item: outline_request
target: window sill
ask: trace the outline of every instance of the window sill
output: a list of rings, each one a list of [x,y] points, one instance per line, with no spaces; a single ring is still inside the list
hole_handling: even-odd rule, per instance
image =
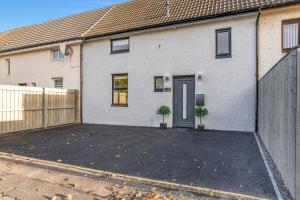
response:
[[[232,58],[232,55],[230,54],[225,54],[223,55],[216,55],[216,57],[214,58],[218,59],[231,58]]]
[[[128,104],[112,104],[111,107],[128,107]]]
[[[125,51],[119,51],[111,52],[110,55],[119,54],[129,53],[131,51],[127,50],[123,50]]]
[[[55,60],[52,59],[51,61],[54,62],[63,62],[64,60],[65,59]]]
[[[287,53],[294,49],[295,48],[291,48],[287,49],[282,49],[282,53]]]

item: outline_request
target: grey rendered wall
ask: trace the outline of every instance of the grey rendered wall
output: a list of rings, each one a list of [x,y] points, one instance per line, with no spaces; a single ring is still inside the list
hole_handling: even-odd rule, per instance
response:
[[[156,113],[157,108],[162,105],[173,107],[173,100],[172,77],[180,75],[196,75],[201,72],[203,79],[195,81],[195,94],[205,94],[205,104],[209,111],[209,115],[203,119],[207,129],[246,131],[253,132],[255,128],[256,75],[255,66],[256,62],[255,58],[256,18],[256,14],[249,16],[237,16],[226,19],[219,19],[214,21],[169,29],[152,31],[140,33],[119,35],[118,37],[130,37],[130,52],[123,54],[110,54],[110,39],[95,40],[85,43],[83,49],[83,123],[141,126],[158,127],[162,119]],[[128,73],[128,107],[117,107],[111,106],[112,100],[112,74]],[[232,27],[232,58],[220,59],[215,59],[215,30]],[[164,82],[165,88],[171,88],[171,92],[154,92],[154,76],[165,76],[169,76],[169,81]],[[173,126],[172,113],[166,120],[169,126]],[[234,114],[231,113],[234,108]]]
[[[297,114],[299,117],[299,111],[297,111],[297,103],[299,109],[299,96],[297,99],[297,70],[297,54],[298,52],[296,48],[286,56],[263,77],[259,82],[259,133],[274,161],[293,197],[296,198],[296,146],[299,150],[299,145],[295,144],[297,138],[299,143],[299,137],[296,137],[296,131],[298,135],[300,130],[296,128],[296,124],[299,128],[299,118],[297,121]],[[298,166],[298,178],[299,176],[299,164]],[[299,151],[297,155],[299,158]]]

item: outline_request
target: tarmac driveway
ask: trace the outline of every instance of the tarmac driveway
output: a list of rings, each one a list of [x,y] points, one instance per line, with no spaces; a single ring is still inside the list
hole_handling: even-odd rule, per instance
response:
[[[154,128],[93,125],[85,124],[21,134],[0,138],[0,151],[41,159],[53,161],[60,161],[64,163],[124,174],[191,185],[249,195],[271,199],[276,199],[275,193],[257,145],[253,133],[208,131],[203,133],[190,129],[173,129],[163,130]]]

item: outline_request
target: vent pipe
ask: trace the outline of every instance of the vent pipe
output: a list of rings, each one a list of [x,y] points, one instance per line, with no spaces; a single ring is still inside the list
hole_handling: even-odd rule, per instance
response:
[[[164,0],[164,15],[165,17],[169,17],[170,15],[170,5],[169,0]]]

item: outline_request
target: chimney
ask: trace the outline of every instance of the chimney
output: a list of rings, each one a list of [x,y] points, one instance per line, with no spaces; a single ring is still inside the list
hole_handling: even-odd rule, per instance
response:
[[[165,17],[169,17],[170,15],[170,7],[169,0],[164,0],[164,15]]]

